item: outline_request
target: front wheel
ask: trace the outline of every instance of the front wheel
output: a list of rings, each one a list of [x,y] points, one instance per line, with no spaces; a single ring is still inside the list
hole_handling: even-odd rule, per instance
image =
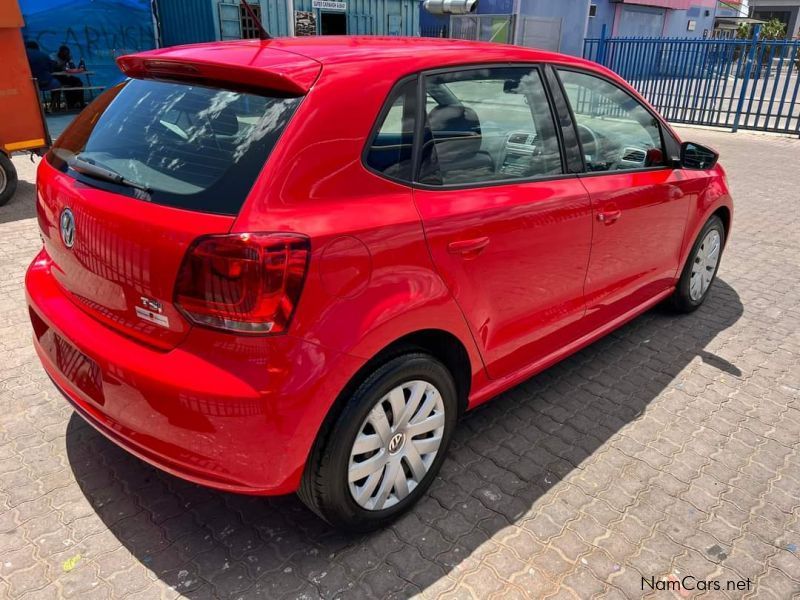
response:
[[[12,198],[17,186],[17,175],[16,170],[12,162],[8,156],[0,151],[0,206],[4,205]]]
[[[671,299],[672,306],[680,312],[688,313],[697,309],[705,300],[718,271],[725,238],[725,231],[724,226],[720,218],[715,215],[708,220],[698,236],[688,258],[675,291]]]
[[[356,389],[332,427],[322,433],[313,450],[305,471],[299,494],[301,500],[320,516],[333,525],[348,530],[367,531],[384,526],[411,507],[424,493],[435,477],[444,458],[456,421],[458,407],[456,387],[452,376],[446,367],[432,356],[416,352],[397,357],[381,366]]]

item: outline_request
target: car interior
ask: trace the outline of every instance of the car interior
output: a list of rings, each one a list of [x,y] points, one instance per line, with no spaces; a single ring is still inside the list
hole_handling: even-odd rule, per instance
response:
[[[423,144],[420,182],[432,184],[454,184],[552,176],[562,173],[561,160],[552,115],[537,72],[520,69],[505,69],[498,72],[509,71],[515,76],[477,80],[446,81],[447,76],[430,78],[427,82],[428,102],[427,106],[428,134]]]
[[[576,118],[578,134],[588,171],[609,171],[642,168],[663,164],[663,144],[658,120],[633,98],[612,84],[596,77],[570,71],[560,73],[564,88]]]
[[[100,114],[88,113],[60,138],[49,158],[56,168],[66,172],[71,168],[74,176],[85,183],[117,193],[142,197],[159,204],[235,213],[241,205],[276,141],[300,101],[297,97],[274,97],[182,83],[131,78],[117,87],[116,94]],[[81,171],[74,168],[76,160],[84,164]]]
[[[548,177],[563,173],[553,116],[538,71],[522,68],[495,68],[454,72],[426,77],[426,122],[418,181],[430,185],[447,185]],[[599,89],[594,89],[595,81],[568,80],[565,89],[575,113],[578,133],[588,171],[607,171],[633,169],[663,164],[662,142],[658,123],[638,102],[611,84],[591,78],[599,83]],[[415,83],[411,82],[402,94],[398,94],[371,146],[368,162],[376,170],[400,179],[410,179],[414,104],[403,99],[415,97]]]

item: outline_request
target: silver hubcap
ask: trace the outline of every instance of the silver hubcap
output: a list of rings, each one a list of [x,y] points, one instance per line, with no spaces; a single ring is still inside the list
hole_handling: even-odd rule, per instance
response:
[[[691,299],[696,301],[700,299],[704,296],[710,285],[714,276],[719,260],[720,255],[721,239],[717,230],[710,230],[701,243],[693,262],[689,286],[689,290]]]
[[[444,431],[445,415],[444,403],[438,390],[428,381],[414,380],[396,387],[379,400],[362,423],[351,450],[348,472],[349,487],[352,497],[362,507],[368,510],[382,510],[390,507],[406,497],[423,480],[434,460],[440,447]]]
[[[1,166],[0,169],[0,194],[5,191],[7,184],[7,176],[5,171]]]

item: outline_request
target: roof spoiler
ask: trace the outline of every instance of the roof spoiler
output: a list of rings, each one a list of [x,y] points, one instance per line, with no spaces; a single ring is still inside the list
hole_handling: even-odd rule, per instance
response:
[[[130,77],[205,82],[267,89],[291,95],[305,95],[318,77],[321,67],[318,62],[298,55],[249,44],[219,48],[214,53],[188,47],[152,51],[118,57],[116,62],[124,74]]]

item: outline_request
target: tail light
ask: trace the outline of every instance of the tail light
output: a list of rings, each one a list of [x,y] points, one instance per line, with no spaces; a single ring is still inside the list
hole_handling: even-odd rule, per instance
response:
[[[260,233],[205,236],[196,240],[187,252],[177,278],[175,297],[176,306],[194,324],[241,333],[272,334],[286,332],[301,293],[307,267],[310,245],[308,238],[299,234],[283,233]]]

